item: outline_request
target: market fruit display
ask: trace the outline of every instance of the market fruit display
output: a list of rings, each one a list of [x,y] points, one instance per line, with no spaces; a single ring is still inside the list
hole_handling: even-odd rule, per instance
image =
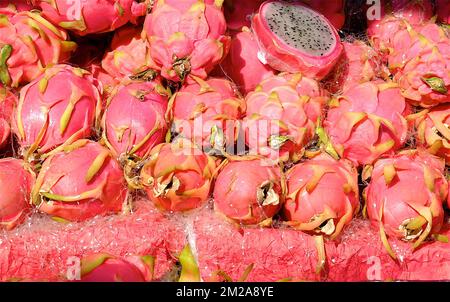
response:
[[[449,224],[450,102],[450,41],[448,0],[382,0],[379,7],[352,0],[190,0],[0,1],[0,281],[132,282],[185,281],[413,281],[450,280]]]

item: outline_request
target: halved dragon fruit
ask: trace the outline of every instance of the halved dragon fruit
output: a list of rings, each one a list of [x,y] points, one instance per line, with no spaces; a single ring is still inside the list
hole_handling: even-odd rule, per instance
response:
[[[257,13],[253,18],[252,27],[259,44],[260,51],[259,56],[260,60],[268,64],[273,68],[280,71],[285,71],[293,73],[300,72],[306,76],[321,79],[325,77],[331,70],[338,60],[342,52],[343,48],[336,30],[333,26],[323,15],[303,4],[280,1],[267,1],[261,5],[258,15]]]

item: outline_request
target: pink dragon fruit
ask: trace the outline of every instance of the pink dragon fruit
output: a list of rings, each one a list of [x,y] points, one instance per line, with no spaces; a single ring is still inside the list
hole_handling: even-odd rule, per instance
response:
[[[275,71],[270,66],[262,64],[257,58],[258,50],[258,46],[254,37],[249,28],[243,27],[241,32],[232,35],[229,54],[220,65],[227,76],[231,78],[238,86],[241,92],[245,93],[245,94],[255,89],[256,86],[262,81],[274,75]]]
[[[206,78],[208,73],[225,57],[228,51],[230,38],[225,36],[226,24],[222,9],[222,1],[204,0],[156,0],[152,12],[146,17],[143,35],[147,37],[150,44],[150,54],[152,61],[151,67],[160,72],[163,77],[176,82],[183,81],[188,74],[202,78]]]
[[[445,159],[446,163],[450,163],[450,132],[449,128],[450,120],[450,104],[444,104],[432,108],[424,110],[410,117],[414,119],[417,128],[416,139],[418,146],[426,148],[429,153],[436,155]]]
[[[247,116],[244,120],[245,138],[251,155],[259,154],[272,160],[286,161],[290,159],[295,161],[300,158],[304,148],[314,136],[317,120],[322,117],[324,107],[329,99],[328,92],[321,88],[320,84],[316,81],[298,74],[281,74],[267,79],[260,83],[253,92],[249,93],[246,98],[247,110]]]
[[[164,142],[168,128],[167,122],[165,120],[165,113],[167,109],[168,95],[171,93],[165,89],[159,81],[143,82],[135,82],[123,83],[116,87],[108,101],[102,122],[103,134],[103,140],[116,157],[118,158],[125,171],[125,177],[131,187],[136,188],[140,187],[139,178],[139,174],[135,169],[141,166],[141,161],[147,158],[152,148],[160,143]]]
[[[98,85],[97,86],[102,96],[102,105],[106,107],[106,102],[107,100],[110,96],[113,90],[120,82],[115,78],[105,71],[100,65],[96,64],[91,64],[87,69],[92,75]]]
[[[213,180],[212,180],[216,167],[215,161],[187,140],[180,139],[171,144],[165,143],[159,145],[152,149],[148,160],[142,169],[141,174],[142,183],[150,199],[159,209],[174,212],[191,210],[202,206],[208,199]]]
[[[331,70],[337,62],[343,49],[340,39],[336,30],[333,26],[324,16],[300,3],[292,3],[280,1],[267,1],[262,4],[258,13],[253,18],[252,27],[260,48],[259,57],[262,62],[268,64],[276,70],[294,73],[300,72],[306,76],[319,79],[324,78]]]
[[[153,71],[149,70],[150,60],[149,43],[145,40],[141,38],[141,30],[133,27],[125,27],[118,30],[115,34],[111,44],[111,50],[105,54],[101,64],[103,69],[113,77],[117,79],[128,78],[132,78],[151,79],[155,76]]]
[[[45,70],[44,74],[26,86],[21,89],[14,124],[14,131],[25,154],[25,158],[33,159],[33,155],[42,155],[61,145],[68,145],[78,139],[90,136],[98,118],[101,107],[101,101],[99,92],[92,82],[92,77],[87,71],[67,65],[56,65]]]
[[[391,154],[403,146],[406,141],[409,127],[405,118],[410,112],[410,108],[397,85],[392,82],[375,81],[361,84],[350,89],[333,101],[324,124],[324,128],[329,137],[325,140],[325,144],[331,144],[339,157],[349,159],[356,165],[370,165],[382,155]]]
[[[146,82],[130,81],[117,86],[108,101],[103,118],[102,124],[104,129],[103,136],[104,140],[107,145],[117,157],[137,157],[143,159],[147,157],[153,147],[163,142],[166,136],[167,126],[164,115],[167,109],[168,96],[170,92],[165,89],[158,80]]]
[[[271,219],[281,208],[284,202],[285,192],[285,181],[279,166],[266,166],[259,160],[254,160],[248,160],[232,161],[226,164],[217,177],[213,195],[214,197],[214,206],[216,211],[230,220],[237,223],[247,225],[253,225],[257,224],[266,225],[271,223]]]
[[[303,0],[301,1],[307,4],[315,10],[319,12],[325,16],[332,24],[336,29],[341,29],[345,22],[344,4],[344,0],[336,0],[332,1],[326,0]]]
[[[436,10],[438,18],[439,21],[446,24],[450,24],[450,2],[447,0],[436,0]]]
[[[130,256],[123,259],[104,253],[90,255],[81,259],[81,282],[139,282],[152,281],[153,277],[152,275],[154,259],[150,256]]]
[[[395,259],[396,255],[389,245],[387,235],[407,241],[414,241],[414,248],[418,247],[428,236],[439,231],[443,223],[444,216],[443,203],[447,199],[448,189],[448,183],[443,173],[445,168],[444,161],[427,153],[414,150],[409,150],[392,157],[379,160],[374,167],[370,183],[366,190],[366,203],[367,213],[373,225],[380,229],[380,236],[389,254]]]
[[[0,82],[7,86],[17,87],[33,80],[41,74],[46,66],[62,62],[67,59],[72,51],[76,48],[76,44],[67,40],[68,37],[65,31],[58,29],[52,25],[37,12],[21,12],[10,16],[5,15],[1,15],[0,40]]]
[[[49,1],[45,0],[38,1],[43,13],[43,16],[54,24],[60,27],[71,31],[81,36],[89,34],[94,34],[112,31],[130,22],[137,24],[139,16],[145,16],[150,5],[151,1],[125,0],[88,0],[78,1],[56,0]]]
[[[448,71],[450,68],[450,40],[443,29],[436,24],[431,23],[420,26],[413,27],[408,25],[405,29],[399,31],[394,34],[392,48],[388,58],[390,70],[395,74],[393,79],[401,86],[403,95],[414,104],[424,107],[430,107],[442,103],[450,102],[450,75]]]
[[[335,238],[340,234],[344,226],[350,222],[354,214],[358,211],[359,207],[358,173],[351,163],[343,159],[337,161],[328,154],[319,152],[318,154],[313,154],[312,158],[296,165],[289,170],[286,174],[288,191],[284,208],[284,214],[290,225],[298,229],[316,234],[323,234]]]
[[[31,188],[34,182],[34,176],[28,169],[24,161],[12,158],[6,158],[0,160],[0,220],[0,228],[10,230],[22,223],[31,211],[30,200]]]
[[[245,115],[245,102],[237,95],[235,86],[230,82],[224,79],[212,78],[206,81],[196,77],[191,77],[190,83],[184,85],[180,91],[173,95],[169,104],[168,117],[172,121],[171,132],[171,136],[179,136],[189,139],[199,147],[208,152],[224,154],[229,148],[234,148],[234,145],[237,140],[239,135],[240,125],[239,120]]]
[[[428,0],[381,0],[381,16],[374,16],[368,20],[368,31],[375,32],[379,30],[385,20],[394,17],[399,19],[403,19],[410,23],[415,25],[424,23],[429,21],[433,16],[433,6],[432,1]]]
[[[10,90],[6,88],[0,83],[0,148],[4,147],[8,140],[11,132],[11,128],[10,125],[13,114],[14,109],[17,104],[17,97]]]
[[[53,154],[44,161],[32,192],[33,203],[37,206],[40,211],[59,219],[71,221],[83,221],[98,215],[103,215],[120,212],[127,199],[127,187],[123,177],[123,173],[118,162],[114,159],[112,154],[109,150],[98,143],[89,140],[83,139],[66,146],[60,151]]]
[[[344,50],[342,57],[330,77],[327,78],[327,87],[330,92],[335,94],[344,92],[350,88],[362,83],[374,80],[378,77],[388,79],[389,72],[386,67],[382,64],[381,58],[374,49],[360,40],[356,40],[352,42],[343,42]]]
[[[256,13],[261,5],[265,0],[248,0],[244,1],[240,0],[225,0],[224,5],[224,12],[227,23],[228,29],[235,31],[240,31],[242,27],[250,27],[252,14]]]
[[[7,15],[11,16],[19,12],[25,11],[29,11],[33,9],[33,1],[23,0],[0,0],[0,14]]]
[[[298,229],[315,235],[319,259],[316,270],[317,274],[324,268],[326,260],[323,235],[332,239],[336,238],[359,210],[359,200],[358,173],[351,163],[345,160],[336,160],[327,154],[318,152],[310,159],[294,166],[287,173],[287,195],[283,210],[288,224]]]

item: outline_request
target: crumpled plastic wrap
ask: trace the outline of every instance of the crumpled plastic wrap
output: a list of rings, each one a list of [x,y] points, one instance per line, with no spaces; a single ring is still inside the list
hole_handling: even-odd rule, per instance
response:
[[[254,265],[245,281],[307,281],[311,280],[334,281],[450,280],[450,244],[433,241],[428,242],[413,252],[411,244],[393,239],[389,240],[399,259],[397,263],[388,255],[381,242],[378,232],[366,220],[355,219],[337,240],[326,242],[327,268],[319,275],[315,273],[317,253],[313,237],[300,231],[286,228],[240,227],[225,220],[214,213],[210,206],[195,212],[183,215],[164,215],[158,212],[149,201],[139,200],[136,205],[136,211],[131,214],[99,217],[84,223],[63,224],[52,220],[47,216],[36,214],[20,227],[10,232],[0,232],[0,280],[65,281],[70,257],[82,257],[97,253],[107,253],[119,257],[131,255],[151,255],[156,257],[154,279],[175,281],[177,277],[169,274],[176,267],[177,257],[185,245],[189,243],[198,264],[203,281],[220,281],[218,272],[223,272],[236,282],[249,266]],[[442,233],[450,237],[450,229]]]
[[[48,216],[35,214],[21,226],[12,231],[0,231],[0,281],[16,280],[33,281],[65,281],[68,270],[72,264],[71,260],[98,253],[106,253],[119,257],[131,255],[150,255],[155,257],[154,279],[159,280],[174,267],[177,255],[186,243],[184,231],[178,223],[167,218],[156,210],[149,201],[138,200],[135,212],[130,214],[98,217],[83,223],[75,223],[65,224],[51,220]]]
[[[382,244],[377,230],[370,226],[370,222],[360,219],[355,219],[338,240],[326,242],[327,263],[325,271],[318,275],[314,272],[317,262],[317,253],[313,237],[300,231],[290,229],[262,228],[240,228],[224,221],[210,211],[203,211],[194,219],[194,226],[196,238],[196,251],[202,279],[206,281],[214,278],[218,270],[224,272],[234,280],[238,280],[252,263],[253,267],[246,281],[305,281],[309,280],[334,281],[379,281],[402,280],[450,280],[450,244],[434,241],[428,242],[413,252],[411,244],[393,239],[389,240],[399,259],[396,263],[388,254]],[[450,231],[446,230],[443,234],[450,235]]]

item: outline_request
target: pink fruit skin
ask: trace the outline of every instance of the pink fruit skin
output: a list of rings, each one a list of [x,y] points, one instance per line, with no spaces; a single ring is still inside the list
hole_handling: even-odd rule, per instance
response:
[[[415,25],[424,23],[430,20],[433,16],[433,6],[432,1],[428,0],[417,0],[413,1],[407,0],[383,0],[381,3],[381,20],[368,20],[368,28],[369,32],[377,32],[379,28],[385,19],[392,17],[403,19],[410,23]]]
[[[18,12],[26,11],[30,11],[33,8],[32,1],[24,0],[0,0],[0,14],[9,15],[13,15]]]
[[[101,103],[99,91],[92,81],[92,77],[87,71],[67,65],[56,65],[44,71],[45,73],[29,84],[21,89],[19,101],[15,115],[14,126],[14,131],[22,148],[26,149],[28,155],[36,151],[41,154],[63,144],[69,144],[77,139],[84,138],[90,136],[98,115],[97,111],[101,109]]]
[[[332,1],[326,0],[301,0],[305,3],[325,16],[333,25],[337,29],[341,29],[345,22],[344,4],[344,0],[336,0]]]
[[[36,185],[33,189],[33,201],[40,211],[55,217],[71,221],[83,221],[98,215],[103,215],[121,212],[127,196],[127,189],[122,170],[110,151],[98,143],[87,140],[80,140],[67,147],[66,151],[56,153],[45,160],[37,179]]]
[[[334,71],[331,76],[327,80],[327,87],[330,92],[334,94],[343,92],[359,84],[374,80],[378,77],[387,78],[389,72],[382,62],[380,57],[374,49],[360,40],[356,40],[352,42],[343,42],[344,49],[343,54]]]
[[[46,66],[59,63],[65,61],[69,58],[71,52],[76,48],[76,44],[67,40],[68,37],[66,32],[55,27],[42,17],[36,12],[21,12],[7,17],[4,26],[0,27],[0,48],[2,51],[2,56],[1,60],[6,62],[5,66],[0,66],[0,81],[7,86],[17,87],[33,80],[41,74]],[[8,54],[8,48],[12,51]]]
[[[261,5],[265,0],[248,0],[244,1],[238,0],[225,0],[224,5],[224,11],[228,29],[236,31],[240,31],[242,27],[250,27],[252,14],[256,13]]]
[[[17,98],[13,92],[6,88],[0,83],[0,148],[3,148],[8,141],[11,132],[11,128],[10,124],[12,119],[14,109],[17,104]]]
[[[138,18],[145,15],[147,11],[148,5],[147,1],[142,2],[133,0],[89,0],[75,3],[64,0],[54,0],[53,3],[41,0],[43,1],[38,1],[45,17],[54,24],[71,31],[81,36],[89,34],[94,34],[112,31],[124,25],[129,22],[136,24]]]
[[[216,165],[213,159],[194,146],[188,140],[179,140],[171,144],[167,143],[161,144],[152,149],[148,160],[142,170],[141,175],[142,182],[149,198],[160,210],[176,212],[192,210],[205,204],[209,196],[213,174],[216,168]]]
[[[416,217],[431,209],[432,223],[432,227],[431,234],[439,231],[443,223],[444,215],[444,211],[442,205],[446,199],[448,192],[448,184],[443,174],[445,168],[444,161],[426,153],[411,152],[407,153],[380,160],[375,164],[370,183],[366,192],[367,213],[369,218],[374,226],[378,227],[381,219],[387,235],[400,238],[404,238],[404,234],[398,229],[406,220]],[[395,173],[390,183],[387,183],[385,173],[387,167],[394,165]],[[433,190],[430,190],[430,186],[433,186]]]
[[[100,65],[96,64],[92,64],[86,69],[90,72],[97,83],[97,87],[102,96],[102,106],[104,109],[107,100],[110,96],[115,86],[119,85],[119,81],[104,70]]]
[[[172,0],[157,0],[154,5],[152,13],[146,16],[143,35],[147,38],[150,44],[150,53],[153,63],[149,66],[160,72],[164,78],[177,82],[184,80],[185,76],[189,73],[200,78],[206,78],[209,72],[227,55],[228,51],[230,38],[225,35],[226,29],[226,23],[221,7],[216,6],[219,1],[188,0],[184,1]]]
[[[133,264],[123,259],[117,258],[107,254],[98,254],[94,255],[91,255],[82,259],[81,266],[83,272],[83,267],[89,265],[96,266],[81,276],[81,282],[144,282],[146,281],[140,270]],[[90,262],[95,262],[94,265],[88,263]]]
[[[119,29],[114,36],[111,45],[111,50],[105,54],[101,64],[103,69],[113,77],[117,79],[127,78],[131,76],[135,76],[140,73],[147,70],[150,64],[149,51],[149,45],[147,41],[141,38],[141,30],[130,26]]]
[[[371,164],[382,155],[391,154],[403,146],[406,141],[409,127],[405,118],[411,111],[410,107],[406,102],[405,98],[401,95],[401,91],[395,83],[378,81],[364,83],[349,89],[344,96],[338,97],[337,102],[329,111],[324,123],[324,127],[334,148],[341,157],[351,160],[356,166]]]
[[[224,79],[214,78],[204,81],[198,78],[191,78],[189,82],[182,87],[170,100],[168,115],[172,123],[171,130],[173,136],[177,135],[189,139],[198,146],[206,150],[211,148],[224,151],[226,146],[234,146],[234,143],[237,139],[239,128],[239,121],[245,114],[245,102],[236,93],[236,88],[234,84]],[[219,141],[211,138],[217,133],[213,133],[213,126],[224,133],[220,136]]]
[[[226,165],[217,177],[213,195],[214,199],[214,206],[216,211],[232,221],[240,224],[249,225],[258,224],[273,217],[279,211],[282,206],[284,201],[285,187],[284,179],[281,174],[281,169],[277,166],[264,166],[260,160],[243,160],[241,161],[232,161]],[[258,197],[258,191],[267,186],[267,190],[268,194],[262,198]]]
[[[245,27],[242,31],[232,35],[230,50],[228,55],[220,65],[227,77],[229,77],[237,84],[240,91],[245,94],[251,91],[262,81],[274,75],[275,71],[269,65],[265,65],[260,62],[257,57],[258,53],[258,44],[249,28]]]
[[[331,70],[338,61],[343,49],[338,33],[330,23],[336,42],[334,49],[328,55],[322,56],[312,56],[306,53],[300,51],[288,45],[271,31],[264,17],[267,8],[273,1],[267,1],[261,5],[258,13],[253,17],[252,24],[252,28],[259,45],[260,52],[264,55],[265,61],[273,68],[277,70],[293,73],[301,72],[308,77],[319,79],[323,79]],[[300,3],[296,3],[292,5],[306,6]],[[325,17],[323,21],[328,21]]]
[[[436,0],[436,10],[438,18],[439,21],[443,23],[450,24],[450,2],[446,0]]]
[[[336,160],[326,154],[320,154],[315,156],[311,159],[296,165],[287,172],[287,195],[284,207],[284,214],[287,220],[290,224],[299,229],[306,231],[317,231],[335,237],[339,235],[345,225],[351,222],[353,215],[359,210],[359,200],[358,175],[357,171],[349,161],[343,160]],[[333,229],[329,230],[321,230],[320,226],[331,218],[333,221]]]
[[[103,118],[102,126],[104,131],[103,136],[108,147],[112,150],[117,158],[123,155],[130,156],[137,156],[140,158],[146,158],[152,148],[158,144],[163,143],[168,128],[165,119],[165,113],[167,109],[168,98],[168,94],[165,89],[159,81],[141,82],[132,82],[124,83],[116,88],[109,100]]]
[[[443,104],[418,113],[417,119],[415,119],[416,128],[417,128],[416,138],[417,145],[424,148],[429,152],[440,157],[444,158],[448,165],[450,162],[450,132],[448,128],[450,124],[450,104]]]
[[[450,74],[448,71],[450,68],[450,40],[447,36],[445,30],[433,22],[419,26],[409,27],[395,33],[391,50],[388,58],[389,68],[394,74],[394,80],[401,86],[403,95],[415,105],[419,105],[423,107],[431,107],[442,103],[446,103],[450,101]],[[434,83],[434,86],[425,82],[430,78],[438,78],[440,83]]]
[[[244,128],[246,132],[246,143],[252,153],[268,157],[274,161],[277,157],[281,161],[298,158],[302,150],[314,135],[317,120],[323,115],[323,109],[329,99],[329,93],[316,81],[298,74],[289,74],[285,73],[277,76],[270,77],[259,84],[254,91],[249,93],[246,98],[247,110],[247,115],[244,121]],[[277,139],[289,138],[276,149],[267,142],[273,136]]]
[[[31,188],[34,182],[34,177],[25,167],[26,165],[24,161],[12,158],[0,159],[0,229],[2,228],[10,230],[22,223],[31,211],[30,200]]]

